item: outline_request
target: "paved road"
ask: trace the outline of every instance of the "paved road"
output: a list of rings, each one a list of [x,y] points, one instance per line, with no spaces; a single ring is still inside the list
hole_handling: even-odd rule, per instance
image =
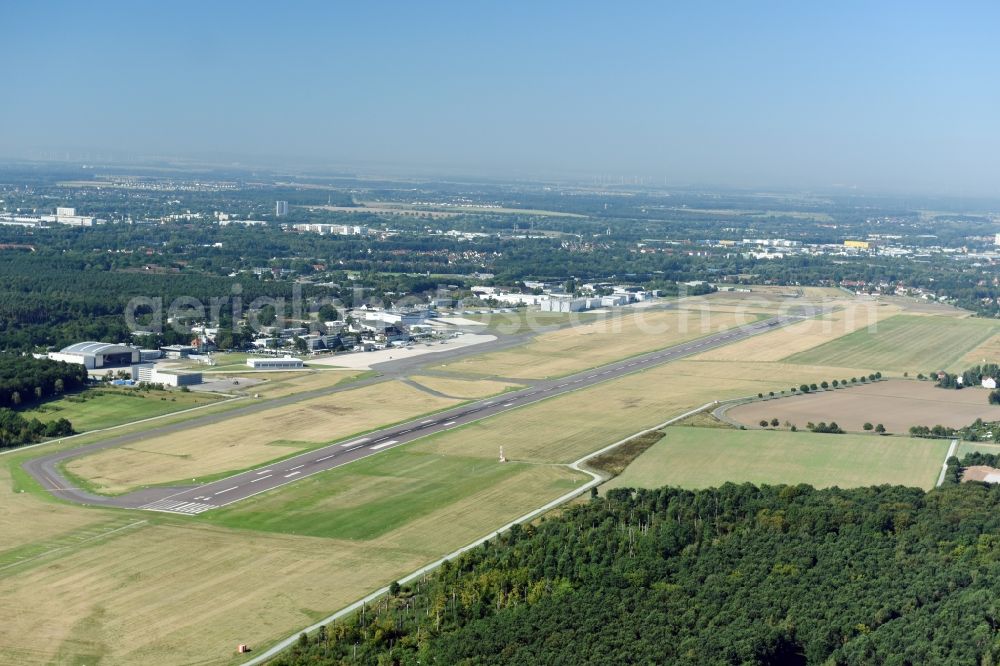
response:
[[[148,488],[113,497],[97,495],[73,486],[58,469],[61,462],[96,450],[151,436],[149,431],[120,437],[94,445],[63,451],[28,461],[24,466],[25,470],[53,495],[76,503],[149,510],[192,515],[230,504],[429,435],[454,428],[555,396],[584,388],[724,345],[803,319],[799,316],[782,316],[715,333],[668,348],[627,359],[558,379],[540,381],[526,388],[489,399],[472,402],[420,419],[375,431],[365,436],[313,450],[268,466],[237,474],[221,480],[194,487],[166,487]],[[198,420],[218,420],[235,416],[246,408],[204,417]],[[188,421],[159,430],[184,429],[193,425]],[[261,404],[259,408],[270,408],[283,403],[280,399]],[[303,399],[300,394],[289,398]]]

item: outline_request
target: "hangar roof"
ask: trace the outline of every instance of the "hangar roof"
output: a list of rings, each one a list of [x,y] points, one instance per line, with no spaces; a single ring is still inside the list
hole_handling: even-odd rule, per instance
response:
[[[123,353],[131,353],[134,348],[124,345],[89,341],[76,343],[61,350],[61,353],[87,355]]]

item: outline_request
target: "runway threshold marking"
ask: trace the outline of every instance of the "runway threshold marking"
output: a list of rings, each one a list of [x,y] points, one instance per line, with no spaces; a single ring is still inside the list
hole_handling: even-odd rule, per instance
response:
[[[372,450],[377,450],[393,445],[399,442],[396,440],[391,440],[374,446],[368,447]]]

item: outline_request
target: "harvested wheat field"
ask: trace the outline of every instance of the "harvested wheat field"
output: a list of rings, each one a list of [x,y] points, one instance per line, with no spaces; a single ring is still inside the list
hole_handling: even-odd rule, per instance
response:
[[[978,418],[986,420],[1000,420],[1000,406],[987,404],[987,389],[969,388],[960,390],[936,388],[932,382],[890,380],[844,389],[830,390],[748,403],[730,408],[725,412],[729,418],[753,428],[762,420],[776,418],[782,423],[789,422],[803,429],[808,422],[835,422],[846,430],[861,432],[865,422],[883,424],[890,433],[905,433],[914,425],[928,426],[941,425],[957,428],[970,424]]]

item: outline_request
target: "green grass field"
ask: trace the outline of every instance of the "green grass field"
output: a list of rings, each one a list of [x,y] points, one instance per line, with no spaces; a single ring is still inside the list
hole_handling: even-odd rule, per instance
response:
[[[996,444],[991,442],[971,442],[961,441],[956,452],[956,456],[961,460],[965,455],[976,452],[991,454],[1000,454],[1000,444]]]
[[[935,483],[949,445],[948,441],[862,435],[839,435],[781,431],[749,431],[683,427],[671,427],[666,430],[666,436],[638,458],[620,475],[609,483],[610,487],[657,487],[669,485],[691,488],[708,488],[727,482],[749,482],[757,484],[804,483],[819,487],[855,487],[883,484],[899,484],[930,489]]]
[[[26,417],[34,417],[44,422],[64,417],[71,422],[77,432],[82,432],[105,428],[129,422],[171,413],[186,409],[219,401],[220,396],[195,392],[167,391],[154,391],[145,392],[134,389],[106,388],[95,388],[46,403],[40,407],[23,412]]]
[[[912,374],[947,368],[952,369],[962,356],[1000,330],[1000,323],[990,320],[898,315],[879,322],[872,328],[867,327],[808,350],[788,356],[787,362],[810,365],[822,365],[846,367],[867,367],[873,370],[908,372]]]
[[[343,467],[319,474],[276,491],[263,494],[221,510],[203,514],[198,518],[217,525],[291,534],[355,540],[368,540],[384,535],[417,518],[425,516],[522,474],[530,466],[522,464],[501,464],[493,460],[408,451],[405,447],[364,459]],[[570,478],[574,473],[567,471],[565,477]]]

